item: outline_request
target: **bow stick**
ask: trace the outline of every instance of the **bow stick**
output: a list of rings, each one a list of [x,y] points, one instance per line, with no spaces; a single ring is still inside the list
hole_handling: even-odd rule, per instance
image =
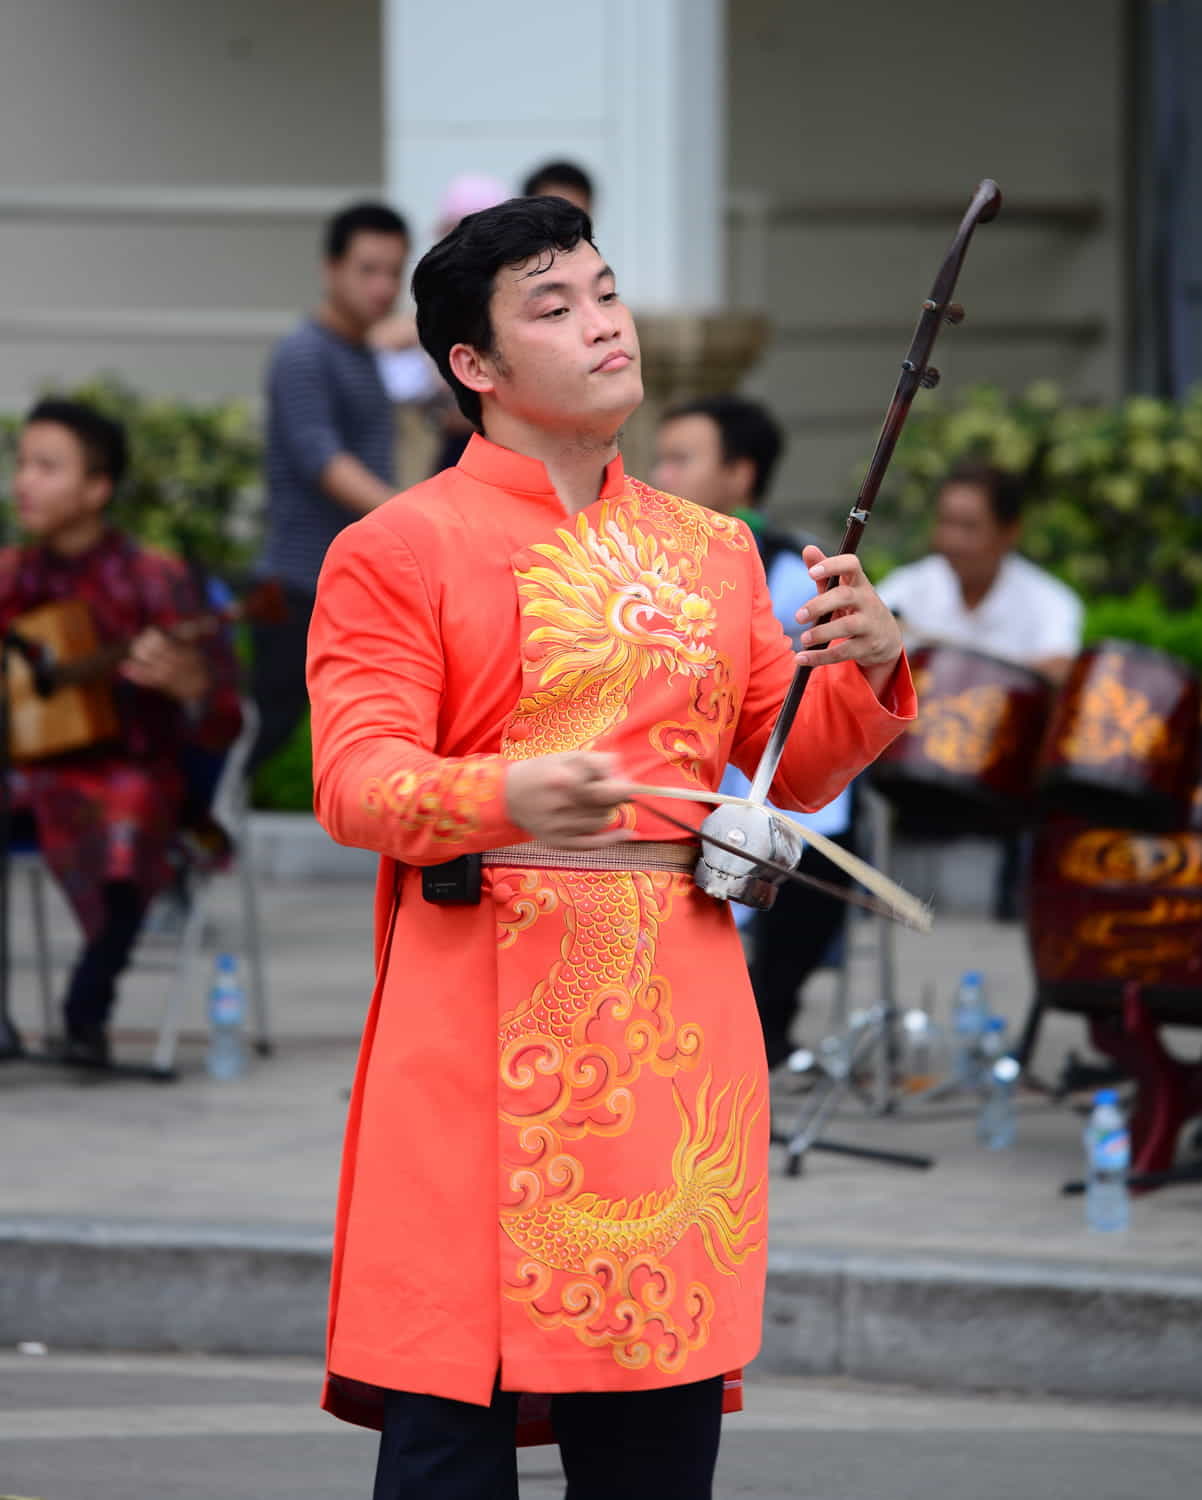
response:
[[[979,184],[936,277],[929,297],[924,301],[916,329],[862,485],[850,515],[838,553],[855,553],[918,387],[933,388],[940,382],[940,371],[928,363],[941,323],[959,324],[964,318],[964,307],[950,300],[975,226],[993,220],[1001,209],[1001,193],[996,183],[987,177]],[[748,800],[755,806],[764,805],[813,668],[805,663],[797,667],[753,778]],[[830,577],[824,587],[834,586],[837,580]]]
[[[655,807],[647,807],[647,811],[726,852],[754,865],[805,884],[815,883],[844,899],[862,905],[923,932],[931,931],[932,919],[929,907],[870,865],[820,833],[772,808],[766,809],[772,817],[796,831],[801,838],[876,896],[875,901],[802,874],[791,867],[718,838],[703,826],[699,829]],[[699,789],[656,786],[636,783],[627,787],[632,799],[670,799],[737,806],[756,806],[749,798]]]

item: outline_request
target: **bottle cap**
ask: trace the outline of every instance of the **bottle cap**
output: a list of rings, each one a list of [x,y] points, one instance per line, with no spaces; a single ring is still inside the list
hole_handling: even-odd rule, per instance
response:
[[[1095,1104],[1102,1104],[1117,1105],[1118,1101],[1118,1093],[1116,1089],[1112,1088],[1103,1088],[1096,1091],[1094,1098]]]
[[[983,975],[981,971],[977,970],[971,970],[963,972],[961,984],[980,984],[983,980]]]
[[[233,954],[225,953],[217,954],[215,965],[218,972],[232,972],[236,971],[237,965],[237,959]]]
[[[1003,1032],[1006,1027],[1006,1021],[1004,1017],[996,1015],[990,1015],[985,1022],[985,1030],[989,1032]]]

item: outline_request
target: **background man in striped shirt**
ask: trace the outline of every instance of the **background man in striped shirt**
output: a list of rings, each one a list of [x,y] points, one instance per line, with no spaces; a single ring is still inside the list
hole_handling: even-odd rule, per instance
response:
[[[275,346],[266,374],[268,522],[256,573],[278,579],[286,590],[289,612],[285,623],[255,626],[252,683],[261,721],[252,769],[284,745],[306,708],[305,645],[319,571],[329,544],[343,527],[394,494],[394,412],[366,334],[391,311],[401,288],[411,238],[405,220],[387,205],[360,202],[343,210],[327,224],[324,241],[323,298],[319,308]]]

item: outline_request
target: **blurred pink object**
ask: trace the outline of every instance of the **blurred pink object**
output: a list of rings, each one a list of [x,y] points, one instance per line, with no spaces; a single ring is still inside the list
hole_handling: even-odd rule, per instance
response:
[[[483,174],[463,173],[453,178],[445,190],[439,203],[437,219],[437,232],[441,235],[448,233],[467,215],[490,208],[512,196],[506,185],[498,179]]]

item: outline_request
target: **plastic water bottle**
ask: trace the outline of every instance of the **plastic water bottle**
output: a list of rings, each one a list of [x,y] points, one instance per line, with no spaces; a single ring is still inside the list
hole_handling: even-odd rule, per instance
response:
[[[955,1048],[953,1074],[956,1082],[963,1088],[980,1087],[982,1074],[980,1044],[989,1015],[985,992],[983,974],[979,971],[966,971],[961,978],[954,1007]]]
[[[1017,1132],[1014,1092],[1021,1069],[1018,1061],[1005,1052],[1005,1019],[999,1016],[990,1016],[987,1021],[981,1044],[985,1067],[985,1092],[977,1123],[977,1137],[980,1144],[995,1150],[1008,1148],[1014,1145]]]
[[[209,998],[210,1038],[206,1062],[208,1075],[215,1079],[228,1080],[240,1076],[247,1067],[247,1053],[243,1030],[245,1011],[244,995],[238,976],[236,958],[229,954],[221,954],[216,957],[214,979]]]
[[[1119,1105],[1117,1091],[1103,1088],[1095,1093],[1094,1107],[1085,1131],[1085,1144],[1087,1175],[1086,1206],[1087,1225],[1091,1230],[1104,1231],[1126,1230],[1129,1222],[1129,1194],[1126,1180],[1130,1159],[1130,1141],[1126,1123]]]

